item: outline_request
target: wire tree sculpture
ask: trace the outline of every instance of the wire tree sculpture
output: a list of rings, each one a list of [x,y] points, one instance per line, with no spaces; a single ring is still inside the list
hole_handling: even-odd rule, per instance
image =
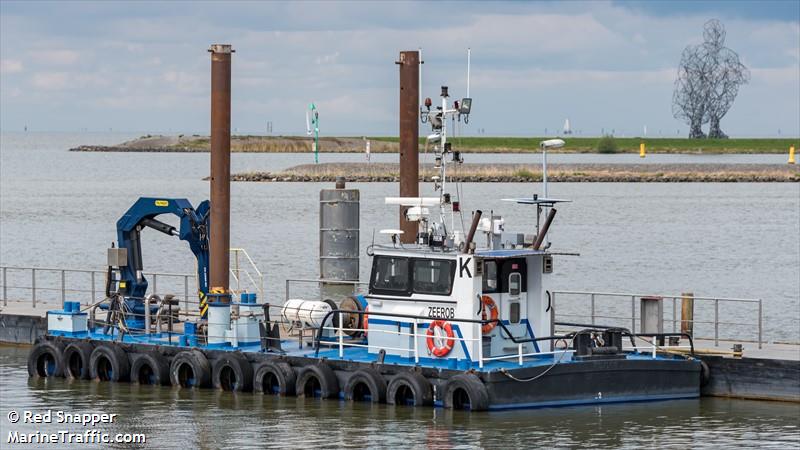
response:
[[[730,109],[741,85],[748,83],[750,76],[749,71],[740,61],[737,53],[724,46],[726,33],[723,25],[716,18],[704,23],[704,42],[699,45],[686,47],[683,51],[675,84],[672,109],[674,117],[686,121],[690,128],[689,138],[702,138],[707,137],[701,128],[703,124],[710,123],[708,138],[728,138],[720,127],[720,121]]]

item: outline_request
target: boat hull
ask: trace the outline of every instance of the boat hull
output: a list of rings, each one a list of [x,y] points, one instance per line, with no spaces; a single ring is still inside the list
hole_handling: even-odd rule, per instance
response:
[[[695,398],[700,396],[701,363],[695,360],[631,359],[589,360],[539,368],[522,368],[504,373],[496,372],[485,374],[482,378],[489,392],[489,409],[506,409],[638,401]]]
[[[211,387],[210,376],[219,364],[230,364],[232,354],[238,361],[237,370],[254,374],[250,389],[258,391],[262,381],[258,379],[259,368],[268,363],[281,364],[287,372],[288,379],[296,380],[288,391],[302,394],[302,378],[315,377],[329,385],[323,396],[317,391],[305,394],[344,399],[351,397],[355,377],[374,376],[371,386],[382,386],[381,401],[393,402],[394,398],[387,398],[383,392],[402,376],[416,378],[430,391],[428,405],[481,410],[495,410],[674,399],[696,398],[700,396],[701,364],[699,360],[667,357],[654,358],[643,354],[621,354],[592,359],[580,359],[552,364],[543,361],[537,366],[456,370],[386,361],[313,356],[313,352],[304,355],[214,348],[111,341],[106,339],[76,339],[48,336],[32,349],[29,365],[32,376],[54,376],[46,373],[35,373],[41,362],[33,359],[43,353],[37,348],[46,345],[52,353],[51,361],[65,360],[67,356],[58,353],[73,343],[80,343],[90,349],[110,348],[128,362],[122,365],[132,372],[118,375],[115,381],[136,380],[138,376],[134,371],[138,359],[156,354],[169,368],[180,354],[197,351],[207,363],[209,381],[203,387]],[[471,399],[458,401],[459,389]]]

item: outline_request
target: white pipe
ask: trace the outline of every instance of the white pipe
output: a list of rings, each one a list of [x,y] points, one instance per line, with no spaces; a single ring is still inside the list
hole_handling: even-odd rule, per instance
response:
[[[543,194],[544,198],[548,198],[547,181],[547,167],[546,150],[544,147],[543,150],[542,162],[543,170],[543,181],[542,179],[543,187]]]
[[[444,220],[443,213],[444,203],[443,205],[444,198],[446,179],[446,158],[445,154],[447,135],[447,97],[442,97],[442,118],[441,145],[442,164],[441,173],[442,174],[440,196],[440,213],[442,216],[442,223],[444,226]]]
[[[467,50],[467,82],[466,97],[470,99],[470,72],[471,54],[471,50],[469,47]]]
[[[434,197],[385,197],[385,205],[415,206],[423,207],[426,206],[434,206],[439,203],[439,199]]]
[[[423,103],[423,74],[423,67],[424,61],[422,57],[422,47],[419,47],[419,77],[418,84],[419,82],[418,91],[418,106],[421,107]]]
[[[560,139],[551,139],[540,142],[540,146],[542,150],[543,154],[542,160],[543,170],[543,194],[544,198],[548,198],[547,185],[547,175],[546,156],[546,152],[548,148],[552,148],[556,149],[564,146],[564,141]]]

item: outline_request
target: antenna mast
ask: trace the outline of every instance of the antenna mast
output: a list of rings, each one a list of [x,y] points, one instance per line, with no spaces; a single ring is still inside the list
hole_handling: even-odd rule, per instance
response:
[[[422,65],[424,64],[422,49],[422,47],[418,47],[419,59],[419,73],[418,88],[419,92],[418,99],[418,106],[423,104],[422,94],[423,86],[423,69]]]
[[[469,47],[467,50],[467,78],[466,97],[470,99],[470,72],[471,54],[471,50]]]
[[[426,146],[432,143],[435,160],[434,169],[438,170],[438,174],[433,176],[434,191],[438,192],[438,199],[430,197],[430,202],[424,202],[420,199],[419,206],[414,213],[422,216],[428,213],[423,210],[423,206],[435,206],[438,202],[439,210],[439,220],[428,222],[424,220],[421,226],[430,227],[420,231],[420,242],[433,247],[451,248],[455,240],[455,228],[454,215],[456,211],[460,212],[460,199],[454,201],[451,193],[447,192],[447,166],[448,162],[459,164],[464,162],[459,151],[453,151],[451,145],[448,141],[448,120],[453,120],[453,131],[456,122],[460,122],[462,118],[467,122],[471,109],[471,98],[466,98],[449,103],[449,91],[447,86],[441,86],[441,106],[435,106],[431,98],[424,98],[424,108],[420,107],[420,122],[430,124],[433,133],[426,137]],[[450,220],[448,225],[446,218],[449,214]],[[449,156],[452,160],[448,161]]]

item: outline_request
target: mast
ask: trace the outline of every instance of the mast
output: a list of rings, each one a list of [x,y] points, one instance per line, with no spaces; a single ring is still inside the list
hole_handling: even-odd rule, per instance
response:
[[[469,47],[467,50],[467,78],[466,97],[470,99],[470,72],[471,54],[471,50]]]
[[[210,189],[211,209],[210,214],[211,226],[209,236],[210,263],[209,272],[209,286],[212,290],[229,293],[230,203],[230,144],[231,114],[231,62],[233,50],[230,44],[213,44],[208,51],[211,53],[211,105],[210,156]]]
[[[400,183],[399,190],[400,197],[419,197],[419,123],[417,119],[419,108],[419,76],[420,60],[418,51],[402,51],[398,62],[400,75],[399,108]],[[400,237],[401,242],[405,244],[417,242],[418,223],[407,220],[406,213],[408,207],[400,205],[399,227],[403,232]]]

